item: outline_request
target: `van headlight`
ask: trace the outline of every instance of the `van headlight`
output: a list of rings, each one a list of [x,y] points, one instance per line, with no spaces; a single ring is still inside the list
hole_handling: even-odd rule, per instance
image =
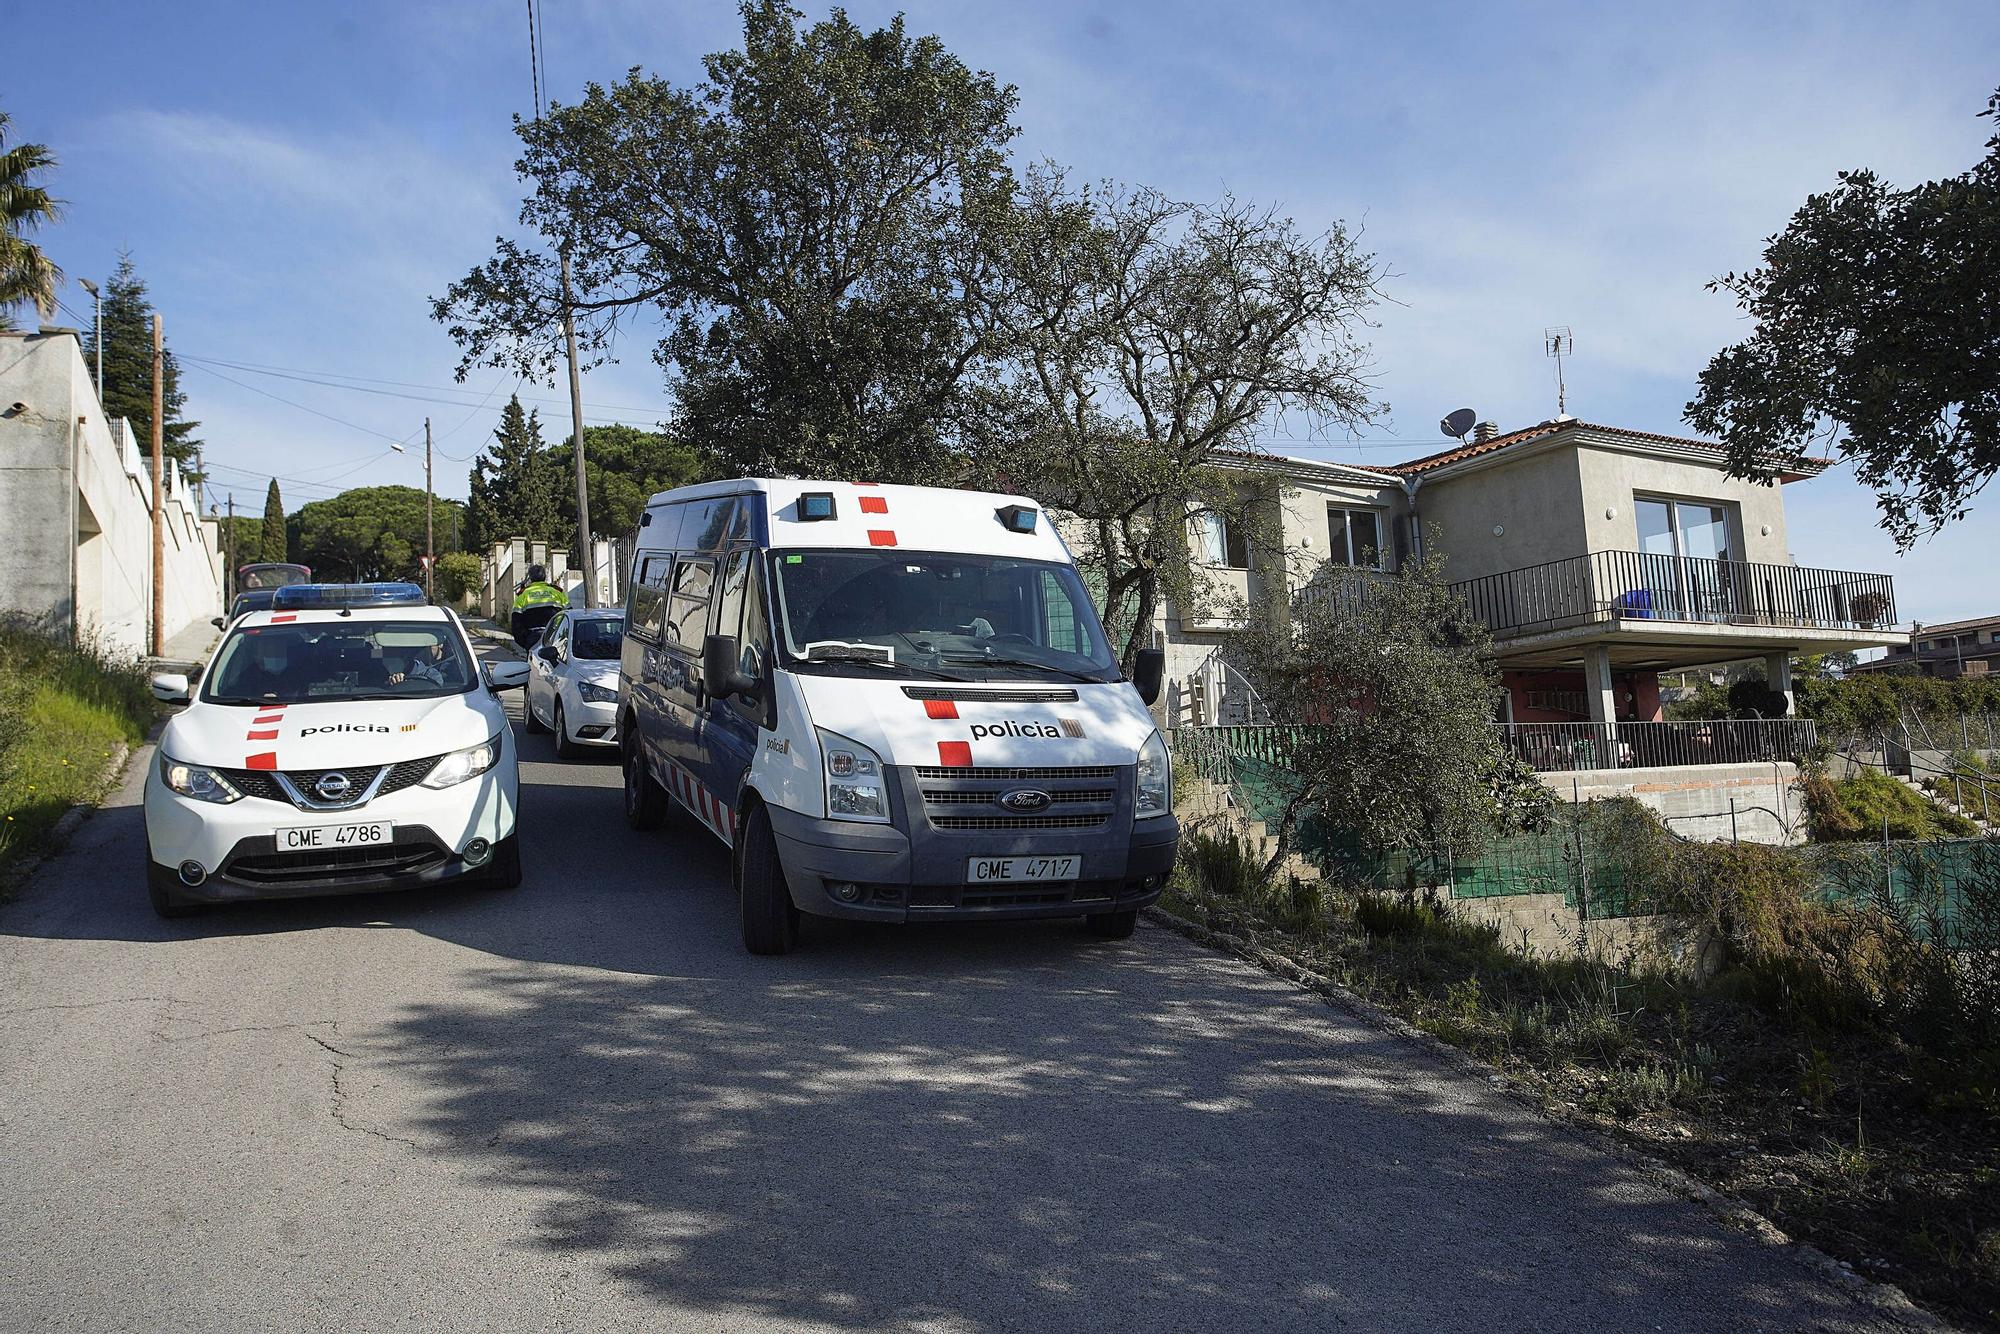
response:
[[[1160,731],[1155,730],[1140,749],[1136,770],[1135,818],[1141,819],[1162,816],[1171,813],[1171,767],[1166,746]]]
[[[828,814],[830,818],[859,821],[888,822],[884,767],[879,758],[872,750],[838,734],[816,728],[823,756]]]
[[[577,685],[579,696],[585,703],[616,703],[618,696],[617,687],[610,687],[587,681],[580,681]]]
[[[243,794],[230,783],[219,770],[205,766],[193,765],[170,759],[162,751],[159,762],[161,780],[171,791],[194,800],[219,804],[228,804],[240,799]]]
[[[433,789],[449,788],[489,771],[497,761],[500,751],[500,739],[497,735],[478,745],[446,754],[439,761],[422,781],[422,786]]]

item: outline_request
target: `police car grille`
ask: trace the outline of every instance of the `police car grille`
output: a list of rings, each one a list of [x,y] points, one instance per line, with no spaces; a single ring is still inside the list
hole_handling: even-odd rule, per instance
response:
[[[326,774],[341,773],[350,781],[344,799],[356,798],[373,783],[382,766],[352,767],[336,767],[309,770],[286,770],[284,775],[299,791],[309,797],[316,797],[316,785]]]
[[[934,700],[947,700],[965,702],[1004,702],[1008,703],[1073,702],[1079,698],[1077,690],[1064,688],[1014,688],[984,689],[941,686],[904,686],[903,693],[910,699],[923,701]]]
[[[952,791],[926,791],[923,796],[927,806],[970,805],[994,805],[996,793],[982,791]],[[1115,790],[1106,788],[1049,792],[1052,804],[1100,803],[1108,805],[1115,800]]]
[[[1102,827],[1109,819],[1109,812],[1091,815],[967,816],[931,815],[930,821],[934,828],[954,830],[1088,829]]]
[[[443,756],[433,756],[402,762],[392,766],[379,791],[378,796],[402,790],[420,783],[436,766]]]
[[[1079,830],[1102,828],[1120,811],[1121,785],[1112,766],[943,768],[925,766],[913,770],[929,826],[940,831]],[[1002,796],[1028,786],[1047,795],[1049,804],[1040,811],[1013,811],[1000,804]]]
[[[246,796],[265,800],[285,802],[289,801],[271,772],[232,769],[219,770],[231,785]]]
[[[1116,769],[1110,766],[1019,768],[1005,767],[952,767],[918,766],[913,771],[920,780],[1023,780],[1044,781],[1083,780],[1106,780],[1115,777]]]

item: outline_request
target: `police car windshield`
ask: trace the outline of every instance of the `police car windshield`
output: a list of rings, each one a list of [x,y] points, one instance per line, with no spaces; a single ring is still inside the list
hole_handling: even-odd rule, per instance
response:
[[[993,679],[1041,676],[1102,681],[1119,680],[1118,669],[1080,579],[1069,565],[979,554],[849,550],[775,551],[772,557],[783,646],[793,669],[846,673],[862,668],[881,675],[885,663],[918,676]]]
[[[341,620],[245,627],[228,638],[205,677],[204,702],[243,705],[436,697],[470,690],[477,678],[452,626],[442,621]]]

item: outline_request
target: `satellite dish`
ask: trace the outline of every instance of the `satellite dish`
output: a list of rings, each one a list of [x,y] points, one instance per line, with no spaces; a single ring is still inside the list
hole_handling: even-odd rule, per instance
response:
[[[1477,413],[1472,408],[1461,408],[1451,413],[1440,421],[1440,429],[1444,435],[1462,440],[1474,427],[1477,421]]]

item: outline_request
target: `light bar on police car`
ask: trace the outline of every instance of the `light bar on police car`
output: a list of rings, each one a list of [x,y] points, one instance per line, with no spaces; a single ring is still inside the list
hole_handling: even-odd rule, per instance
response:
[[[299,610],[424,605],[426,601],[422,588],[416,584],[407,582],[377,582],[350,584],[302,584],[286,586],[275,591],[272,604],[273,610]]]

